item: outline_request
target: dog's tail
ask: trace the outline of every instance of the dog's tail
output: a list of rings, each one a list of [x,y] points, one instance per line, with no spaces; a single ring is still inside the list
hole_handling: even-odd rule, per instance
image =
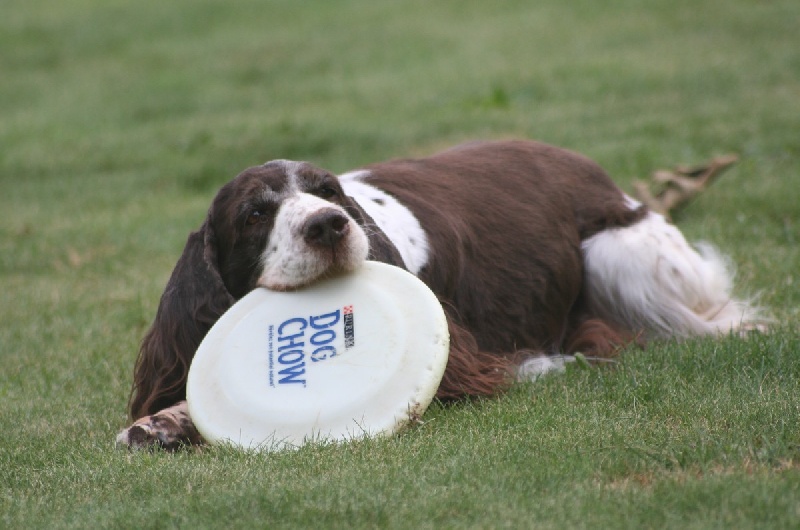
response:
[[[585,294],[590,313],[634,334],[641,333],[643,338],[676,337],[738,333],[765,329],[768,321],[753,303],[732,297],[733,270],[728,260],[707,243],[691,247],[677,228],[666,221],[662,215],[650,212],[642,221],[628,227],[606,230],[584,241],[583,246],[587,278]]]

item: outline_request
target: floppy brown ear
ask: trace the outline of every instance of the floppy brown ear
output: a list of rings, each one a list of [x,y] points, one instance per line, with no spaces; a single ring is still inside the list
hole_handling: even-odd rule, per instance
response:
[[[134,371],[134,381],[129,403],[129,411],[133,419],[154,413],[185,398],[185,389],[189,366],[197,348],[208,331],[217,320],[235,301],[224,285],[218,269],[216,236],[207,219],[199,230],[190,234],[182,255],[176,265],[162,295],[155,320],[142,342]]]
[[[406,270],[405,264],[398,250],[381,229],[377,225],[374,221],[352,197],[346,196],[343,206],[348,215],[360,225],[369,239],[369,249],[368,260],[377,261],[397,266]]]

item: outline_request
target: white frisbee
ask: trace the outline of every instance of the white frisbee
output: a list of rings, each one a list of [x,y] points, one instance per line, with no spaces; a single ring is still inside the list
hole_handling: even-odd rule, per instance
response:
[[[202,341],[191,364],[187,384],[188,410],[200,433],[211,443],[228,443],[250,449],[271,450],[296,447],[313,440],[343,440],[394,433],[426,411],[442,378],[449,351],[449,337],[446,319],[439,301],[423,282],[403,269],[377,262],[367,262],[355,272],[324,280],[293,292],[277,292],[259,288],[246,295],[220,318]]]

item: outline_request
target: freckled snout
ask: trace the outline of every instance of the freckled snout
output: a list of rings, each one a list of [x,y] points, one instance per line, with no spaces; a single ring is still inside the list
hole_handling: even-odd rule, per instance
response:
[[[257,284],[275,290],[286,290],[309,284],[327,272],[352,271],[367,259],[369,251],[369,243],[366,235],[359,225],[341,208],[311,194],[299,193],[284,200],[276,216],[275,221],[263,259],[263,270]]]
[[[339,211],[330,210],[324,210],[313,215],[308,219],[303,227],[302,233],[305,240],[309,245],[326,248],[334,248],[347,233],[350,228],[348,217]]]

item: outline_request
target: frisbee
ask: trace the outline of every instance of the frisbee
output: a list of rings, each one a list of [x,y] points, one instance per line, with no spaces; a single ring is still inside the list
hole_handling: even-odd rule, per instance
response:
[[[257,288],[241,299],[218,320],[200,344],[188,373],[187,394],[189,413],[200,433],[211,443],[227,443],[248,449],[277,450],[300,446],[310,441],[329,440],[336,441],[393,434],[424,413],[434,396],[443,375],[449,351],[447,319],[437,298],[421,280],[402,269],[370,260],[354,272],[324,279],[299,290],[280,292]]]

